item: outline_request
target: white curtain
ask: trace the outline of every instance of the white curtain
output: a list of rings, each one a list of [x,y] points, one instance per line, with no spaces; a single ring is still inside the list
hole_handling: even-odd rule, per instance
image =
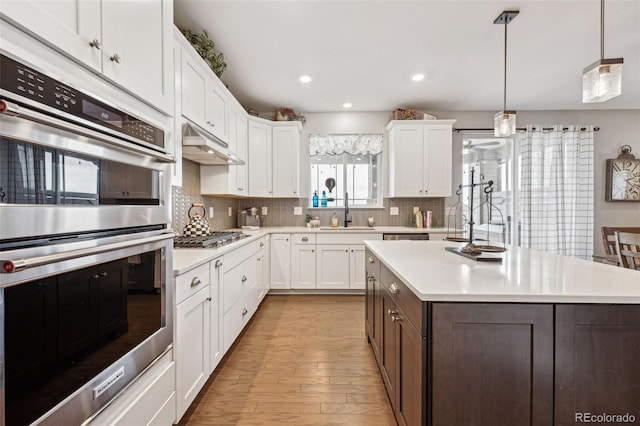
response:
[[[520,132],[520,196],[521,246],[590,260],[593,252],[594,194],[594,132],[592,126],[558,126],[545,131],[542,126],[528,126],[526,132]]]
[[[329,135],[313,134],[309,136],[309,154],[312,156],[335,155],[340,155],[345,153],[355,155],[369,154],[374,155],[381,153],[383,146],[383,138],[382,134],[364,134],[342,135]]]

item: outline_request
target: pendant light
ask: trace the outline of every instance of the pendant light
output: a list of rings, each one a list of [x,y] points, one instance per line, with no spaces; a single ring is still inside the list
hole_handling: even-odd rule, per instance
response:
[[[504,84],[503,91],[504,95],[503,100],[503,110],[494,115],[494,136],[499,137],[506,137],[515,134],[516,130],[516,111],[512,110],[507,110],[506,104],[507,88],[507,26],[519,13],[519,11],[505,11],[494,20],[494,24],[504,25]]]
[[[583,103],[592,103],[603,102],[613,98],[621,94],[623,58],[607,59],[604,58],[604,0],[601,0],[600,44],[600,59],[587,67],[583,71]]]

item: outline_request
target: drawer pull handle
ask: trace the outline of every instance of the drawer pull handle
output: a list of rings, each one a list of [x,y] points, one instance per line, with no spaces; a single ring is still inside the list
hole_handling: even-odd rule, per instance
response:
[[[392,283],[389,288],[390,293],[393,294],[397,294],[399,293],[399,289],[397,284],[396,283]]]
[[[242,312],[242,316],[245,316],[248,312],[249,311],[245,308],[243,308]]]
[[[201,284],[202,283],[200,279],[198,277],[194,277],[191,282],[191,285],[190,285],[192,288],[197,286]]]
[[[243,283],[247,281],[247,278],[244,274],[241,279],[241,280]]]
[[[302,237],[302,241],[305,242],[309,241],[308,240],[308,237]]]
[[[374,259],[371,257],[368,258],[368,263],[372,264],[373,262],[374,264]]]
[[[217,260],[215,263],[215,267],[218,268],[222,266],[223,264],[224,263],[220,260]]]

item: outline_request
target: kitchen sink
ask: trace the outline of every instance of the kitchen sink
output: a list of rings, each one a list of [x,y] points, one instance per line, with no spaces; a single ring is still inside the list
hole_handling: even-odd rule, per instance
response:
[[[346,228],[342,226],[336,227],[325,226],[321,226],[318,230],[326,230],[326,231],[330,230],[345,231],[360,231],[369,230],[373,231],[377,228],[373,227],[365,226],[350,226]]]

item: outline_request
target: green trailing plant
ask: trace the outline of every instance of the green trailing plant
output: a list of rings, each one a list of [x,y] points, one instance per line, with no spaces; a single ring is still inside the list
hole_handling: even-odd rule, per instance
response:
[[[181,32],[217,76],[221,77],[226,68],[226,64],[222,53],[217,52],[214,42],[209,37],[205,29],[201,34],[197,34],[188,29],[182,29]]]

